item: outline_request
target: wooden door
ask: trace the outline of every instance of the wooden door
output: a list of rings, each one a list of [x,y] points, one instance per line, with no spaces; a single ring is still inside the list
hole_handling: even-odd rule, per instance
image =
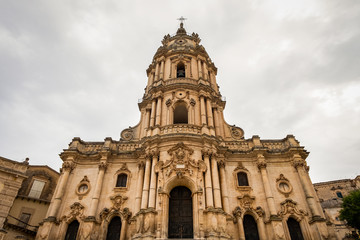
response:
[[[169,221],[168,238],[193,238],[193,215],[191,191],[188,188],[180,186],[182,187],[177,187],[173,189],[170,193],[169,210]]]

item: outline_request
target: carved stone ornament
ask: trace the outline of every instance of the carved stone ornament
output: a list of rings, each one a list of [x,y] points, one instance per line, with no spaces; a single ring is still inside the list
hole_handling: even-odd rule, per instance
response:
[[[170,107],[172,103],[171,99],[167,99],[166,102],[166,106],[169,107]]]
[[[233,215],[235,219],[237,219],[241,217],[242,213],[241,209],[238,205],[233,211]]]
[[[257,166],[259,169],[266,168],[267,165],[265,159],[261,158],[263,159],[258,159],[257,164]]]
[[[75,168],[75,163],[71,161],[65,161],[62,165],[62,169],[65,170],[71,171],[72,170]]]
[[[290,199],[286,199],[285,201],[281,202],[281,209],[278,213],[279,216],[283,216],[289,214],[293,214],[298,216],[301,217],[307,216],[309,214],[305,211],[300,209],[298,209],[297,204],[296,202]]]
[[[119,195],[121,194],[117,194],[111,197],[110,198],[113,204],[113,209],[120,210],[122,206],[126,199],[127,201],[128,197],[124,196]]]
[[[100,218],[102,221],[105,220],[109,222],[112,218],[112,216],[121,216],[121,219],[125,220],[128,222],[129,222],[132,214],[130,210],[127,208],[122,209],[121,211],[113,208],[109,209],[108,208],[104,208],[100,213]]]
[[[65,220],[67,222],[71,221],[73,219],[78,218],[83,219],[85,218],[83,214],[84,208],[85,207],[78,202],[74,202],[70,207],[70,213],[67,215],[62,217],[61,220]]]
[[[85,195],[87,195],[89,193],[91,186],[90,187],[90,182],[87,176],[85,175],[84,177],[77,186],[75,190],[75,191],[78,196],[80,201]]]
[[[279,178],[276,179],[277,187],[278,191],[283,194],[287,197],[289,196],[289,195],[292,191],[292,186],[287,178],[285,178],[283,174],[280,174]]]
[[[233,138],[237,140],[243,139],[244,137],[244,132],[241,128],[233,126],[231,128],[230,126],[230,131]]]
[[[178,178],[182,178],[186,175],[193,176],[195,169],[197,173],[198,172],[202,172],[206,171],[206,165],[202,160],[196,161],[190,158],[190,156],[193,152],[193,150],[186,146],[182,141],[167,151],[172,158],[166,162],[160,161],[156,164],[155,169],[156,172],[162,174],[159,174],[159,183],[162,183],[164,177],[170,177],[174,172]],[[161,184],[158,185],[161,187]]]
[[[190,104],[191,106],[195,106],[196,105],[196,101],[192,98],[190,100]]]
[[[166,35],[165,35],[162,41],[163,46],[166,46],[169,41],[170,37],[170,35],[168,34]]]
[[[240,202],[240,206],[241,206],[245,209],[251,209],[254,201],[255,199],[256,198],[247,194],[246,194],[242,196],[239,196],[238,198]]]
[[[100,162],[99,165],[98,164],[100,170],[106,170],[108,165],[106,162]]]
[[[201,39],[200,39],[198,34],[193,32],[191,36],[193,37],[193,39],[197,45],[200,43]]]
[[[128,141],[132,140],[134,136],[134,133],[131,127],[130,128],[124,129],[121,133],[121,139]]]
[[[240,170],[243,170],[247,172],[249,171],[243,166],[242,162],[239,162],[238,165],[234,170],[234,172],[236,172]]]

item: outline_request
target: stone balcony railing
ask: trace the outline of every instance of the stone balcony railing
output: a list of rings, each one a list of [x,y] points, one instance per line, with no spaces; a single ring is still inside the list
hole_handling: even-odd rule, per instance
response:
[[[160,134],[168,134],[181,133],[200,134],[201,132],[201,127],[196,125],[188,124],[172,124],[174,125],[169,125],[162,127],[160,127]]]
[[[169,79],[165,81],[164,80],[164,84],[165,86],[175,84],[189,84],[196,85],[198,84],[198,80],[186,78],[172,78],[174,79]]]
[[[282,151],[288,148],[290,145],[288,141],[269,141],[264,140],[262,143],[263,147],[267,148],[269,151],[273,152]]]

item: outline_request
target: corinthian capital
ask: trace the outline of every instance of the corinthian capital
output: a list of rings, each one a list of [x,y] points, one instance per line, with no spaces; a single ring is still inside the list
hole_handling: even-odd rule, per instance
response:
[[[65,171],[72,171],[75,167],[75,163],[71,161],[65,161],[62,165],[62,169]]]
[[[105,162],[100,162],[98,166],[99,166],[99,170],[104,170],[104,172],[107,168],[108,164]]]

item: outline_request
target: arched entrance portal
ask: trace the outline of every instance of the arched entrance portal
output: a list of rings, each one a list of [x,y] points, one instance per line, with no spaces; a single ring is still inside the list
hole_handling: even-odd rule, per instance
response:
[[[79,227],[79,222],[77,220],[73,220],[68,226],[67,232],[66,233],[65,240],[76,240]]]
[[[251,215],[245,215],[244,218],[243,223],[245,235],[245,239],[248,240],[259,240],[259,235],[256,221],[254,219]]]
[[[170,192],[169,209],[169,221],[168,238],[193,238],[193,218],[192,197],[192,193],[188,188],[181,186],[175,188]]]
[[[121,225],[121,221],[120,217],[116,216],[110,222],[108,226],[108,228],[106,240],[118,240],[120,239]]]
[[[294,219],[290,217],[287,221],[287,223],[289,231],[291,238],[291,240],[304,240],[301,229],[299,222],[298,222]]]

